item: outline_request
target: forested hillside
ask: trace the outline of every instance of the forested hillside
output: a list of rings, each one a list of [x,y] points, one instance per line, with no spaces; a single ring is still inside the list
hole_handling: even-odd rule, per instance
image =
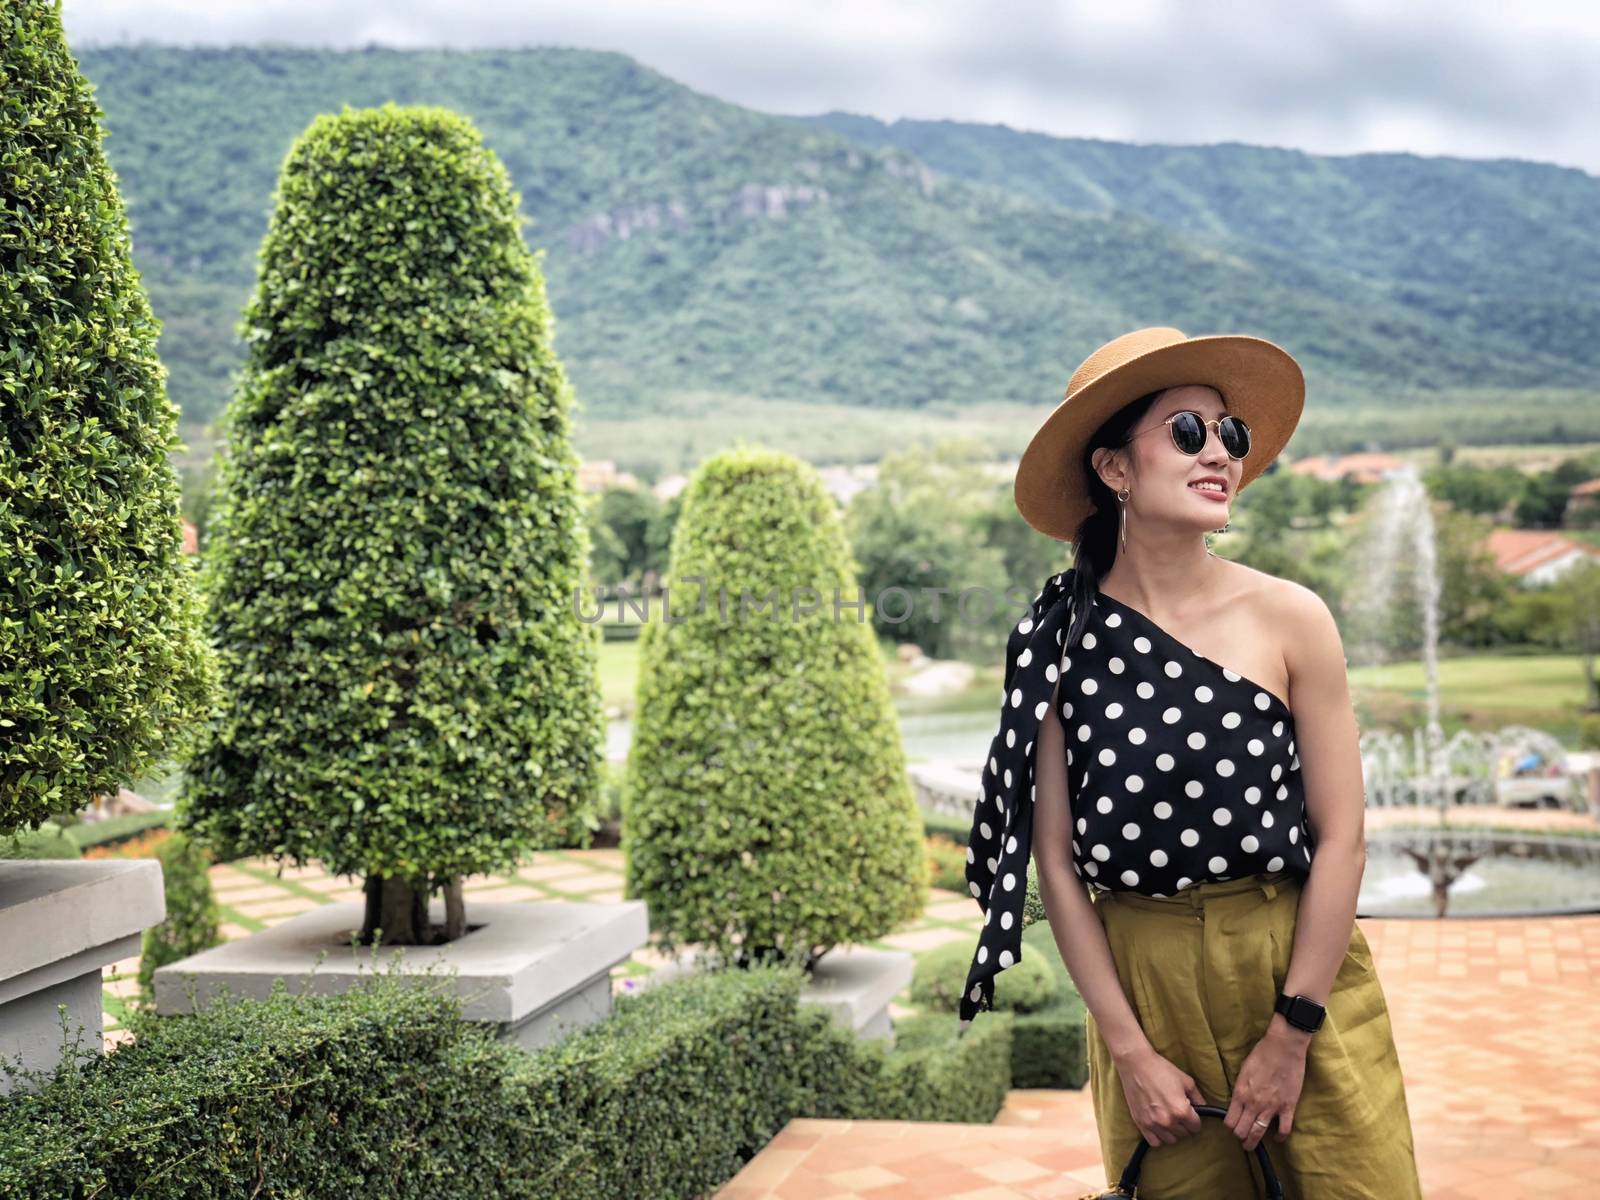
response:
[[[389,101],[446,105],[470,116],[511,171],[521,195],[530,246],[543,250],[560,351],[583,409],[649,416],[669,397],[700,396],[708,406],[748,398],[897,408],[993,402],[1053,404],[1075,364],[1100,341],[1139,324],[1173,323],[1192,333],[1245,330],[1278,340],[1297,354],[1324,400],[1374,403],[1410,388],[1511,389],[1588,387],[1600,358],[1596,222],[1600,180],[1561,168],[1383,156],[1337,159],[1239,147],[1155,148],[1049,139],[1021,150],[990,128],[951,126],[934,133],[837,117],[803,120],[758,113],[700,94],[616,53],[553,48],[476,52],[111,46],[79,51],[107,117],[108,149],[130,209],[137,259],[162,319],[171,392],[192,427],[220,411],[239,352],[233,330],[248,289],[278,167],[292,139],[316,113]]]

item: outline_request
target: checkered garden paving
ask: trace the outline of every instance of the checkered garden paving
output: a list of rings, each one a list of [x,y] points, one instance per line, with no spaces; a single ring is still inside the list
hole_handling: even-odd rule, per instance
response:
[[[1416,1137],[1421,1177],[1428,1200],[1600,1197],[1600,1024],[1593,1007],[1600,994],[1600,915],[1566,917],[1414,919],[1361,918],[1391,1012]],[[716,1200],[939,1197],[982,1200],[1076,1196],[1105,1182],[1086,1090],[1014,1090],[993,1125],[795,1119],[718,1194]],[[210,871],[228,938],[244,936],[320,904],[361,898],[352,881],[257,859],[219,865]],[[468,898],[512,901],[621,899],[623,863],[619,849],[542,852],[509,875],[473,878],[466,887]],[[951,940],[975,941],[980,916],[970,898],[934,888],[922,918],[871,945],[920,952]],[[125,997],[134,994],[137,958],[106,969],[107,1046],[127,1036],[117,1023]],[[643,949],[614,970],[614,991],[624,990],[665,961]]]

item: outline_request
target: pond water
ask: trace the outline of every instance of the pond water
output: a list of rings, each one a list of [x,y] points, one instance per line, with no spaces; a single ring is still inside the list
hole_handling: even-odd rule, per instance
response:
[[[1475,861],[1457,869],[1445,892],[1447,916],[1485,916],[1600,912],[1600,839],[1551,837],[1484,832],[1439,834],[1425,831],[1386,830],[1367,833],[1368,857],[1358,901],[1358,916],[1437,917],[1433,882],[1408,851],[1429,856],[1429,861],[1451,861],[1477,856]]]

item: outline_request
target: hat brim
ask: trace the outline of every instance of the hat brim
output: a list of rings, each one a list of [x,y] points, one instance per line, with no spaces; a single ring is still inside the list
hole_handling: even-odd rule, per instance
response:
[[[1154,390],[1183,385],[1211,385],[1222,394],[1227,412],[1243,419],[1251,430],[1251,449],[1245,460],[1238,491],[1263,472],[1282,450],[1295,429],[1304,406],[1305,382],[1301,368],[1291,355],[1271,341],[1246,335],[1216,335],[1189,339],[1156,348],[1118,364],[1063,400],[1042,423],[1022,455],[1015,477],[1014,496],[1018,510],[1031,526],[1059,540],[1070,541],[1093,508],[1081,462],[1083,446],[1101,424],[1124,405]]]

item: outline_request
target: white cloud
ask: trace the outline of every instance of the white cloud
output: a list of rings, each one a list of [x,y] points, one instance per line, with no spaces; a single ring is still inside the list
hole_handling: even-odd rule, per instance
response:
[[[903,116],[992,122],[1064,135],[1179,144],[1232,141],[1334,154],[1402,150],[1428,155],[1529,158],[1600,171],[1600,141],[1591,136],[1592,114],[1600,110],[1600,5],[1527,0],[1511,7],[1498,0],[1328,0],[1322,5],[1289,6],[1265,0],[1097,0],[1062,4],[1035,0],[671,0],[339,0],[63,0],[64,19],[74,43],[148,39],[186,44],[270,41],[335,46],[516,46],[550,44],[621,51],[691,87],[762,111],[804,114],[839,109],[891,119]]]

